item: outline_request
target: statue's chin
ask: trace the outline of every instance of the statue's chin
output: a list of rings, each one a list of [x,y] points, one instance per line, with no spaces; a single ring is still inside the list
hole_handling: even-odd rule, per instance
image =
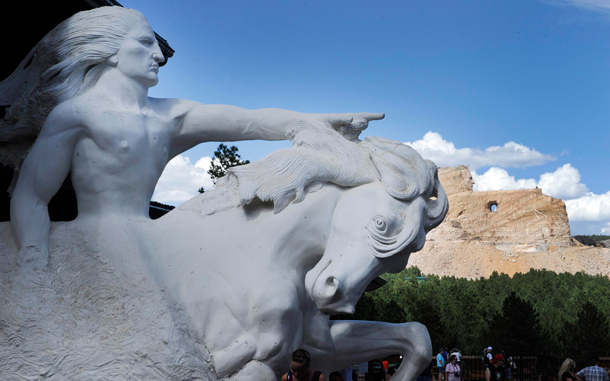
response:
[[[326,315],[349,314],[354,314],[355,310],[354,304],[342,303],[339,305],[338,303],[334,303],[328,306],[323,306],[317,305],[320,311],[321,312]]]

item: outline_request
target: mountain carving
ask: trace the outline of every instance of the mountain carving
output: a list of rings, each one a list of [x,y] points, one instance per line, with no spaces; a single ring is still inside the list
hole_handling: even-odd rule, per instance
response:
[[[439,178],[448,196],[450,210],[442,224],[427,234],[427,242],[422,251],[411,255],[409,265],[418,267],[425,274],[474,278],[490,275],[494,271],[511,275],[526,272],[531,268],[573,273],[581,271],[591,274],[610,274],[610,249],[585,247],[574,242],[571,235],[565,203],[560,199],[543,194],[541,189],[493,191],[473,191],[473,182],[471,173],[466,166],[439,168]]]

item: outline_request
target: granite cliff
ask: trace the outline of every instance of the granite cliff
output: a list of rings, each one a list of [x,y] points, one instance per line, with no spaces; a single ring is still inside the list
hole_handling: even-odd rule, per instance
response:
[[[610,274],[610,249],[587,247],[577,244],[571,238],[568,218],[564,201],[543,194],[540,189],[474,192],[472,175],[466,166],[439,168],[439,177],[448,196],[450,206],[448,214],[442,224],[427,235],[427,243],[422,251],[412,255],[408,265],[420,268],[424,274],[473,278],[489,276],[494,270],[512,275],[518,272],[527,272],[530,268],[551,270],[557,272],[573,272],[583,271],[590,274]]]

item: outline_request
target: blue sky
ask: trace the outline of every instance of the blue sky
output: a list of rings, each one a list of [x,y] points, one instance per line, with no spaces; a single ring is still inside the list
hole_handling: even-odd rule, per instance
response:
[[[247,108],[275,107],[307,112],[385,112],[387,119],[372,123],[364,135],[377,135],[409,143],[425,157],[433,160],[440,166],[467,164],[474,173],[475,190],[513,189],[540,186],[544,193],[566,200],[573,234],[610,234],[610,179],[607,168],[610,157],[610,0],[362,1],[327,1],[233,0],[215,1],[119,0],[123,5],[143,12],[155,30],[177,51],[160,73],[160,84],[151,90],[150,96],[187,98],[204,103],[229,104]],[[205,143],[185,153],[170,163],[160,181],[154,199],[175,205],[195,194],[198,187],[212,187],[205,171],[217,143]],[[242,157],[255,161],[276,149],[289,146],[289,142],[237,142]]]

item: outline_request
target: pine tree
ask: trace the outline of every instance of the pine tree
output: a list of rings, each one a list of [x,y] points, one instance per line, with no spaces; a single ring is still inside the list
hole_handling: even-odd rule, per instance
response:
[[[502,308],[502,313],[497,313],[490,325],[490,334],[499,349],[503,349],[508,353],[514,354],[521,353],[545,353],[546,347],[544,336],[541,331],[538,313],[534,309],[532,304],[518,297],[515,292],[511,292],[504,300]]]
[[[565,325],[565,335],[571,338],[569,344],[567,355],[571,355],[576,361],[580,368],[589,365],[590,355],[605,356],[610,354],[607,344],[610,340],[609,324],[608,319],[593,303],[586,302],[582,307],[578,315],[578,320],[574,323]]]
[[[214,157],[211,164],[210,168],[207,172],[211,177],[215,185],[218,178],[225,176],[229,168],[251,163],[249,160],[243,160],[238,153],[238,148],[234,146],[227,147],[225,144],[220,144],[214,153]],[[200,193],[206,192],[202,186],[198,191]]]

